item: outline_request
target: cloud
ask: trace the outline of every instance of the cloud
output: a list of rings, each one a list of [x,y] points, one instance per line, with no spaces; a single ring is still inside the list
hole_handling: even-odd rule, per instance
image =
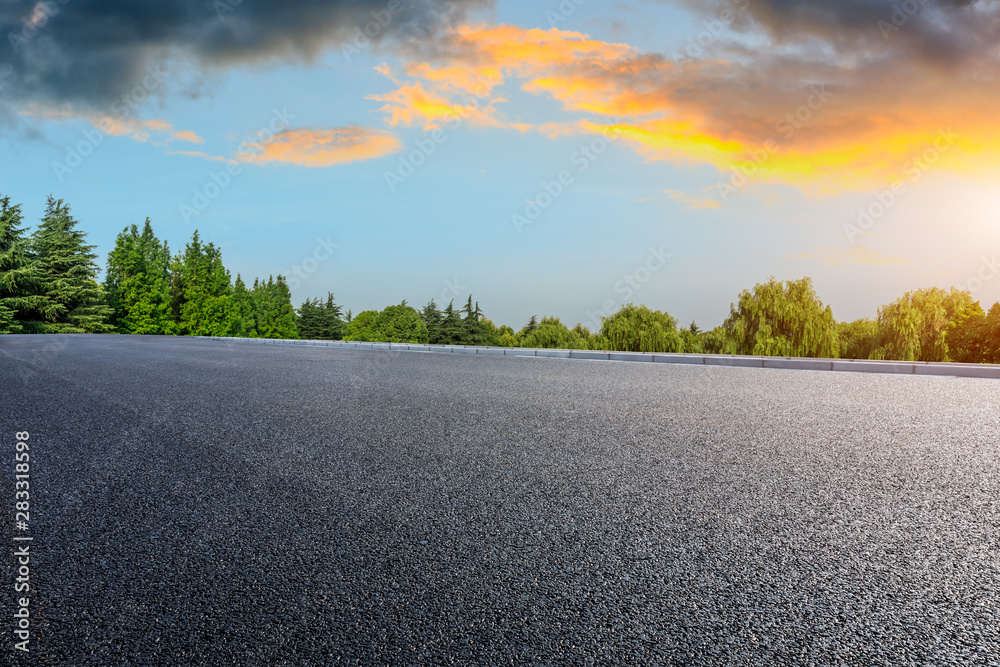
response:
[[[179,155],[193,157],[197,157],[213,161],[229,162],[233,159],[222,156],[216,156],[200,151],[168,151],[166,155]]]
[[[0,33],[8,43],[0,51],[0,100],[79,106],[107,112],[110,105],[142,81],[149,65],[168,63],[164,69],[174,77],[190,65],[210,69],[246,64],[312,60],[325,51],[346,44],[373,45],[416,38],[431,39],[439,28],[458,24],[470,8],[490,6],[490,0],[409,0],[391,3],[386,0],[286,0],[282,2],[153,0],[110,2],[106,0],[6,0],[0,4]]]
[[[435,129],[446,123],[465,121],[480,127],[500,126],[495,117],[494,103],[504,101],[500,99],[488,101],[481,109],[477,99],[470,99],[465,103],[453,102],[437,94],[427,91],[421,82],[404,84],[395,90],[387,93],[370,95],[367,99],[386,102],[379,110],[386,114],[386,123],[390,126],[404,125],[409,126],[419,125],[425,129]]]
[[[171,123],[163,119],[150,119],[146,120],[130,117],[121,117],[98,113],[82,113],[69,108],[52,108],[32,103],[21,110],[19,114],[57,122],[72,122],[83,120],[109,136],[127,136],[137,142],[144,143],[153,137],[167,142],[177,140],[201,144],[205,141],[191,130],[176,130]]]
[[[784,256],[788,258],[814,259],[828,265],[855,264],[884,265],[906,263],[903,258],[890,256],[871,250],[865,246],[859,245],[848,248],[834,246],[832,247],[816,248],[808,252]]]
[[[695,12],[717,14],[728,8],[735,11],[730,27],[737,33],[764,34],[773,45],[811,47],[821,43],[830,52],[843,56],[917,59],[937,67],[954,68],[981,59],[984,53],[995,48],[1000,29],[996,22],[998,9],[995,0],[840,0],[832,3],[827,0],[680,0]]]
[[[377,129],[354,126],[321,130],[307,129],[293,129],[281,131],[259,146],[258,151],[237,153],[235,157],[239,162],[260,164],[271,163],[285,163],[311,167],[324,167],[385,156],[401,150],[402,145],[391,133]]]
[[[721,204],[718,200],[707,197],[691,197],[681,191],[668,190],[664,190],[664,193],[669,195],[673,200],[684,205],[684,209],[688,210],[712,208],[719,208]]]
[[[573,120],[546,117],[540,122],[518,121],[518,129],[545,129],[547,137],[580,130],[605,133],[612,129],[647,160],[704,163],[745,180],[788,183],[812,189],[865,188],[900,178],[937,145],[936,166],[959,170],[976,169],[1000,157],[1000,133],[993,118],[993,89],[1000,81],[996,52],[1000,41],[1000,2],[936,2],[928,0],[918,14],[908,15],[899,32],[884,37],[877,24],[881,15],[892,23],[893,3],[852,1],[839,3],[725,0],[714,4],[717,9],[743,5],[697,58],[645,53],[629,45],[602,41],[574,31],[530,29],[507,25],[461,25],[445,31],[435,41],[404,47],[406,81],[396,79],[397,90],[378,97],[393,102],[381,108],[390,123],[428,125],[455,112],[464,94],[483,97],[481,125],[514,126],[500,111],[510,106],[500,92],[517,83],[523,92],[555,100]],[[911,50],[925,47],[953,54],[939,62]],[[970,42],[978,48],[962,48],[962,29],[975,23]],[[942,133],[957,139],[946,151],[939,149]],[[836,28],[852,27],[868,31],[845,37]],[[753,50],[739,40],[744,35],[758,39]]]
[[[188,130],[184,130],[174,133],[170,140],[180,140],[200,144],[204,144],[204,139],[202,138],[192,131]]]

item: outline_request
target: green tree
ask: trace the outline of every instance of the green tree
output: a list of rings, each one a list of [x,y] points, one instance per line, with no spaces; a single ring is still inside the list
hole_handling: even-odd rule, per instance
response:
[[[115,246],[108,256],[104,287],[108,302],[113,311],[114,324],[120,332],[133,334],[162,334],[172,330],[170,283],[170,270],[171,258],[167,243],[158,239],[153,232],[150,221],[147,217],[141,232],[135,224],[118,234]]]
[[[364,311],[355,316],[347,326],[344,339],[351,341],[412,343],[428,343],[428,332],[420,314],[404,301],[399,304],[388,307],[381,312],[371,311]]]
[[[37,313],[48,301],[39,295],[40,287],[37,275],[29,254],[28,243],[24,230],[21,226],[22,220],[20,205],[11,205],[10,197],[0,197],[0,333],[17,333],[23,330],[23,321],[33,312]],[[28,325],[28,330],[41,326],[41,322],[37,321]]]
[[[376,320],[379,316],[379,312],[374,310],[367,310],[357,313],[347,324],[345,331],[344,340],[349,341],[388,342],[382,338],[376,333],[374,325]]]
[[[532,315],[528,323],[519,331],[516,333],[517,346],[525,347],[523,340],[538,329],[539,325],[537,315]]]
[[[405,300],[401,304],[388,307],[380,313],[375,322],[375,328],[381,339],[389,342],[412,343],[428,343],[428,332],[418,312],[407,304]]]
[[[36,301],[35,313],[40,316],[41,324],[31,326],[30,330],[48,333],[102,333],[112,331],[113,327],[107,322],[113,313],[106,304],[103,290],[97,279],[98,275],[97,255],[93,251],[95,246],[85,244],[86,233],[76,228],[78,223],[72,216],[68,205],[50,196],[41,223],[31,236],[29,247],[37,267],[39,296],[44,297]]]
[[[463,311],[464,315],[462,319],[461,336],[458,342],[463,345],[484,346],[492,345],[495,341],[491,329],[491,324],[483,315],[478,302],[473,303],[473,298],[471,294]]]
[[[431,344],[443,344],[442,332],[443,314],[438,308],[434,300],[432,298],[423,308],[420,315],[428,331],[428,342]]]
[[[702,341],[703,353],[708,354],[733,354],[732,347],[725,328],[721,326],[717,326],[710,331],[700,333],[700,336]]]
[[[251,294],[239,273],[233,284],[231,299],[231,305],[233,313],[234,326],[229,335],[239,337],[256,337],[254,315],[254,308]]]
[[[328,293],[326,302],[322,302],[319,298],[304,301],[299,310],[297,324],[300,337],[305,339],[318,340],[338,340],[343,337],[343,323],[340,306],[336,304],[332,293]]]
[[[687,329],[680,329],[680,333],[682,341],[682,352],[692,354],[700,354],[705,352],[705,335],[693,320],[691,324]]]
[[[536,348],[579,349],[590,349],[590,343],[591,333],[582,324],[578,324],[571,330],[556,317],[543,317],[533,328],[525,327],[519,337],[520,346]]]
[[[946,335],[950,359],[957,362],[974,363],[1000,363],[1000,303],[996,303],[984,314],[978,302],[955,320],[955,327]]]
[[[811,278],[805,277],[796,281],[779,282],[772,276],[767,283],[757,284],[752,291],[744,290],[739,296],[738,303],[731,306],[731,313],[725,324],[735,354],[799,357],[838,357],[838,342],[835,322],[830,307],[824,306],[813,288]]]
[[[839,343],[839,356],[846,359],[869,359],[877,344],[879,331],[877,322],[869,318],[863,318],[850,322],[837,322],[837,332]]]
[[[202,244],[197,229],[183,251],[175,257],[172,264],[172,307],[175,323],[170,332],[182,335],[217,336],[232,335],[241,329],[242,322],[231,298],[232,292],[231,278],[222,261],[221,250],[212,243]]]
[[[317,340],[321,339],[321,333],[323,329],[322,316],[322,310],[318,298],[306,299],[299,307],[297,324],[300,335],[303,339],[312,340]]]
[[[459,344],[463,338],[464,332],[464,327],[460,312],[455,310],[452,300],[448,305],[443,312],[440,324],[439,333],[439,338],[440,344],[451,345]]]
[[[613,350],[652,353],[677,353],[683,349],[683,341],[677,329],[677,320],[665,312],[656,311],[644,306],[628,304],[611,316],[603,318],[601,335],[608,347]]]
[[[908,292],[890,304],[879,308],[877,321],[879,328],[878,344],[871,357],[877,359],[941,362],[949,360],[948,334],[980,307],[973,301],[970,292],[953,288],[949,291],[934,287]]]
[[[294,339],[299,337],[295,311],[292,305],[290,291],[282,274],[276,277],[270,275],[267,283],[255,280],[254,287],[251,292],[251,300],[253,307],[255,336],[262,338],[279,338]]]

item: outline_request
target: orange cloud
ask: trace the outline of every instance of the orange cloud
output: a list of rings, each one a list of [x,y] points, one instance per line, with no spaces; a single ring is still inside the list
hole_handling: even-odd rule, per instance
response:
[[[390,126],[404,125],[409,126],[418,125],[426,129],[436,129],[444,122],[451,123],[466,121],[478,126],[497,126],[501,124],[493,117],[493,103],[503,100],[495,100],[488,102],[485,108],[480,108],[474,99],[467,104],[453,103],[443,97],[428,92],[421,83],[412,83],[403,85],[395,91],[383,94],[372,95],[367,98],[387,103],[379,109],[387,114],[386,124]]]
[[[180,140],[200,144],[204,144],[204,139],[199,136],[192,131],[188,130],[175,132],[171,139],[176,140]]]
[[[259,152],[237,152],[236,159],[242,162],[258,164],[276,162],[312,167],[324,167],[385,156],[399,151],[403,146],[392,134],[381,130],[356,126],[349,126],[324,130],[300,129],[285,130],[276,134],[266,142],[259,145]]]
[[[409,48],[403,70],[410,80],[399,82],[395,91],[372,98],[383,101],[388,124],[430,127],[468,112],[477,125],[537,130],[550,138],[577,132],[606,132],[612,124],[626,143],[649,160],[709,163],[725,174],[722,180],[790,183],[815,190],[870,186],[912,176],[931,159],[936,168],[975,170],[1000,158],[1000,133],[992,116],[992,88],[983,83],[998,78],[990,67],[970,67],[966,70],[936,68],[925,59],[885,59],[853,53],[853,60],[823,59],[804,51],[763,47],[754,53],[720,47],[716,59],[672,59],[571,31],[527,29],[509,25],[456,27],[433,42]],[[503,116],[499,89],[516,81],[525,93],[548,97],[583,119],[545,118],[539,122],[511,121]],[[957,139],[942,151],[940,133],[952,133]],[[470,108],[470,94],[480,101]]]

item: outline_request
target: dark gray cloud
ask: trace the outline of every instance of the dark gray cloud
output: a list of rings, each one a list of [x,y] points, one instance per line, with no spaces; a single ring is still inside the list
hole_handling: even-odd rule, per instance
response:
[[[306,61],[328,50],[353,45],[359,52],[389,40],[430,39],[441,27],[462,19],[468,9],[492,4],[492,0],[27,0],[1,0],[0,11],[0,100],[19,105],[33,103],[81,106],[104,111],[145,81],[160,94],[164,89],[150,78],[150,72],[193,65],[195,71],[241,65],[300,59]]]
[[[730,26],[736,31],[765,33],[775,45],[792,45],[818,42],[832,49],[839,56],[854,59],[905,57],[933,63],[944,67],[961,65],[971,60],[980,60],[995,49],[1000,39],[1000,1],[990,0],[667,0],[680,3],[699,13],[716,14],[726,8],[732,9],[735,17]]]

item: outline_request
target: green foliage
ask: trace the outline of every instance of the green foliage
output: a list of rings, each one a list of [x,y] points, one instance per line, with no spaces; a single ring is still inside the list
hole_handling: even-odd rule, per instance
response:
[[[950,329],[947,338],[950,359],[957,362],[978,363],[1000,363],[1000,303],[995,303],[988,313],[984,313],[978,303],[956,318],[954,328]]]
[[[484,317],[477,301],[473,306],[473,300],[471,294],[463,311],[464,315],[462,320],[460,344],[467,345],[489,346],[494,343],[491,329]]]
[[[121,333],[140,334],[163,334],[173,329],[170,287],[170,253],[167,243],[156,238],[147,217],[141,233],[135,224],[118,234],[115,247],[108,255],[104,287],[108,304],[112,308],[114,325]]]
[[[388,307],[381,312],[375,322],[376,331],[388,342],[413,343],[428,343],[428,332],[417,311],[406,304],[405,299],[401,304]]]
[[[438,331],[438,338],[439,344],[459,344],[463,337],[464,333],[464,328],[460,313],[454,309],[453,302],[449,302],[442,314]]]
[[[221,250],[212,243],[203,244],[196,230],[183,252],[173,259],[171,270],[171,294],[172,324],[168,333],[177,333],[181,335],[218,336],[234,335],[241,327],[239,315],[231,299],[232,289],[230,275],[222,263]]]
[[[878,342],[879,328],[877,321],[868,318],[863,318],[850,322],[837,322],[837,334],[839,342],[839,357],[847,359],[869,359]]]
[[[250,293],[251,317],[245,327],[250,337],[295,339],[299,338],[296,314],[291,302],[291,294],[283,276],[278,274],[277,278],[270,276],[267,283],[257,279]]]
[[[556,317],[543,317],[540,322],[535,322],[535,317],[518,335],[517,339],[520,347],[543,348],[578,349],[590,349],[591,341],[591,333],[581,324],[577,324],[572,330],[568,328]]]
[[[104,303],[104,292],[97,280],[98,270],[94,246],[85,244],[86,234],[76,228],[78,223],[71,215],[67,204],[50,196],[40,225],[31,236],[29,247],[38,281],[38,296],[33,309],[39,319],[24,323],[29,331],[52,333],[102,333],[114,330],[107,322],[113,312]]]
[[[239,272],[233,284],[231,296],[231,307],[235,320],[236,325],[230,335],[237,337],[252,337],[251,332],[254,326],[254,309],[253,298]]]
[[[348,323],[345,330],[344,340],[351,341],[388,342],[377,336],[374,326],[375,322],[379,315],[378,311],[371,310],[361,312],[354,316]]]
[[[700,334],[704,354],[733,354],[732,347],[726,330],[723,326],[718,326],[709,331]]]
[[[442,334],[442,330],[443,314],[438,308],[433,298],[421,311],[420,316],[428,331],[428,342],[431,344],[445,344]]]
[[[298,330],[301,338],[312,340],[340,340],[344,334],[344,323],[341,317],[341,307],[334,302],[333,293],[328,293],[326,303],[317,298],[303,302],[298,314]]]
[[[502,325],[499,327],[495,327],[493,334],[494,338],[494,345],[502,347],[517,347],[517,339],[513,328],[507,325]]]
[[[454,345],[474,345],[487,346],[496,344],[496,326],[484,317],[478,303],[473,303],[471,294],[463,310],[455,310],[453,301],[441,312],[433,299],[423,308],[419,315],[428,332],[428,340],[431,344]]]
[[[680,334],[682,342],[682,352],[692,354],[700,354],[705,352],[705,335],[700,330],[693,320],[688,329],[680,329]]]
[[[355,316],[347,326],[344,339],[350,341],[413,343],[428,343],[428,331],[420,313],[408,305],[405,300],[401,304],[387,307],[382,312],[364,311]]]
[[[611,350],[656,353],[674,353],[681,352],[683,348],[683,340],[677,329],[677,320],[665,312],[656,311],[644,306],[628,304],[612,315],[603,319],[601,333],[606,346]]]
[[[43,300],[39,295],[39,282],[28,251],[28,241],[21,226],[22,218],[20,205],[11,205],[10,197],[1,197],[0,202],[0,333],[17,333],[23,330],[22,315],[38,309],[42,306]]]
[[[890,304],[879,308],[878,317],[879,334],[877,346],[870,358],[909,361],[949,361],[948,334],[966,319],[973,316],[974,311],[979,308],[968,291],[952,289],[948,291],[938,288],[926,288],[907,293]]]
[[[745,290],[739,295],[738,304],[731,305],[731,313],[724,325],[729,337],[729,347],[737,354],[775,356],[814,357],[838,357],[838,343],[834,318],[829,307],[824,307],[813,288],[811,278],[806,277],[796,281],[779,282],[772,276],[767,283],[756,284],[752,292]]]

